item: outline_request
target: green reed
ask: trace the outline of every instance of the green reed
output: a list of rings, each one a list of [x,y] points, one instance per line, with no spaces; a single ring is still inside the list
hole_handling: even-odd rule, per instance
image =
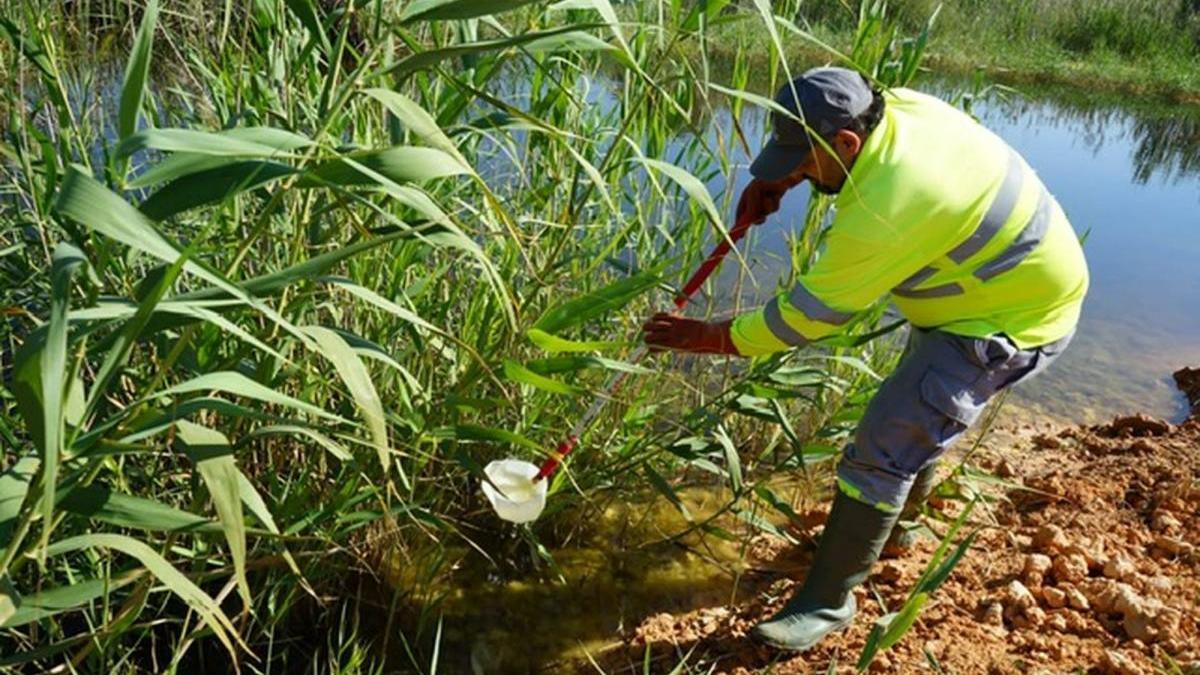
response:
[[[764,2],[730,17],[726,3],[657,2],[632,21],[620,19],[607,0],[567,3],[422,0],[405,4],[259,0],[245,9],[235,3],[27,3],[4,19],[0,55],[6,123],[0,145],[0,272],[3,282],[0,515],[0,668],[66,667],[105,672],[186,671],[235,663],[259,673],[307,667],[355,672],[401,643],[414,668],[437,663],[440,625],[423,613],[412,632],[391,638],[399,595],[384,603],[387,630],[328,633],[373,600],[363,587],[387,557],[407,560],[413,591],[449,574],[446,546],[468,546],[509,574],[532,574],[519,562],[524,544],[552,571],[554,546],[584,530],[605,505],[658,493],[675,504],[685,485],[724,486],[730,500],[718,511],[770,530],[756,512],[790,512],[765,482],[831,457],[895,353],[873,338],[883,309],[865,315],[852,338],[735,367],[665,355],[643,368],[624,362],[642,317],[658,307],[722,234],[735,194],[710,195],[701,180],[731,173],[760,139],[705,130],[721,106],[744,107],[750,68],[739,54],[726,81],[689,55],[721,21],[760,22],[776,43],[807,37]],[[482,464],[507,455],[536,459],[549,451],[614,369],[638,372],[554,482],[546,515],[513,540],[477,494]],[[912,79],[927,36],[903,41],[879,2],[864,4],[860,37],[842,58],[888,86]],[[815,200],[789,251],[797,270],[813,259],[827,202]],[[109,86],[92,51],[107,45],[121,54],[120,87]],[[714,514],[692,523],[688,530],[727,535]],[[571,313],[541,332],[539,320],[574,300]],[[771,89],[791,70],[771,66]],[[692,312],[714,312],[714,293]],[[314,634],[325,647],[290,641]]]

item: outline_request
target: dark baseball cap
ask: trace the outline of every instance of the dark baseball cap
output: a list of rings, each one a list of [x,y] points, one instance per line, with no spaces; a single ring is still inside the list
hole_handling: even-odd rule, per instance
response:
[[[839,129],[848,127],[855,119],[869,108],[873,100],[873,92],[867,81],[856,71],[835,67],[822,67],[809,70],[779,90],[774,101],[792,114],[788,116],[772,110],[773,135],[750,166],[750,173],[757,178],[774,181],[784,178],[806,159],[814,144],[810,133],[826,139]]]

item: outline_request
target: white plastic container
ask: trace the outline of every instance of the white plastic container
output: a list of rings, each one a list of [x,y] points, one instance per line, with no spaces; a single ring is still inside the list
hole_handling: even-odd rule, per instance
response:
[[[532,481],[540,469],[535,465],[524,461],[508,459],[492,461],[483,469],[492,484],[485,481],[482,485],[483,492],[501,519],[515,523],[526,523],[537,519],[545,505],[548,480]]]

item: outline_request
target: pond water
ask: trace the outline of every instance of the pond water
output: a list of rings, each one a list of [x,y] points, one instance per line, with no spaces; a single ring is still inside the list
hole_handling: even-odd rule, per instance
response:
[[[975,102],[973,113],[1026,158],[1058,200],[1082,237],[1092,281],[1076,339],[1063,357],[1039,378],[1017,387],[1010,401],[1065,421],[1092,422],[1120,413],[1145,412],[1177,421],[1186,414],[1186,402],[1175,388],[1170,373],[1185,365],[1200,365],[1200,120],[1200,113],[1187,107],[1133,109],[1073,101],[1069,97],[1050,95],[1034,98],[1018,95]],[[770,296],[779,275],[786,271],[787,235],[801,228],[809,194],[803,187],[788,194],[779,213],[761,228],[747,256],[757,287],[752,299],[761,302]],[[737,150],[738,171],[729,187],[721,177],[708,183],[714,193],[732,187],[734,198],[749,179],[749,157]],[[747,106],[740,119],[749,139],[762,138],[763,112]],[[729,112],[716,114],[712,124],[730,127]],[[949,90],[943,82],[930,87],[914,86],[938,94]]]

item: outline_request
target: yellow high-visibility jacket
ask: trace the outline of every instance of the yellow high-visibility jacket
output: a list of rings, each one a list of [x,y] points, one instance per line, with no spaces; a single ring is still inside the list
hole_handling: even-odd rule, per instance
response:
[[[1004,333],[1020,348],[1036,347],[1065,337],[1075,326],[1088,285],[1088,272],[1079,241],[1064,213],[1031,168],[1005,142],[964,113],[936,98],[899,87],[885,92],[885,112],[878,126],[870,133],[835,203],[835,215],[819,258],[791,290],[777,296],[759,310],[738,316],[731,329],[733,343],[743,356],[760,355],[784,350],[834,333],[886,294],[911,324],[978,338]]]

